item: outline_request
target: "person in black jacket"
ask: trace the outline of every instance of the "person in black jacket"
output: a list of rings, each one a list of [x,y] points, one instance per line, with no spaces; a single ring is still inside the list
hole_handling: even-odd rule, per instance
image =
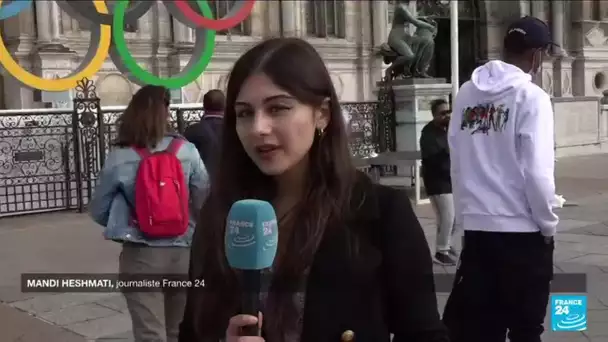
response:
[[[431,110],[434,118],[422,129],[420,141],[422,156],[422,176],[425,188],[437,217],[436,253],[434,258],[440,263],[446,265],[452,265],[456,264],[457,253],[451,245],[451,240],[454,234],[455,213],[450,172],[450,156],[447,138],[447,129],[449,122],[450,112],[448,103],[442,99],[438,99],[431,102]]]
[[[327,342],[331,341],[388,342],[392,333],[394,342],[448,342],[447,331],[439,319],[430,248],[406,192],[374,183],[354,166],[338,97],[329,73],[319,53],[306,40],[282,37],[265,40],[241,56],[232,69],[227,87],[222,152],[218,161],[217,176],[211,180],[210,194],[202,209],[191,247],[190,278],[194,282],[204,280],[205,288],[189,288],[187,306],[180,330],[180,342],[263,342]],[[254,198],[270,201],[276,212],[279,230],[278,249],[273,265],[263,272],[268,289],[259,294],[261,317],[242,315],[242,273],[229,267],[225,256],[224,241],[227,214],[235,200]],[[257,337],[239,337],[240,326],[257,323],[262,326]]]
[[[204,95],[203,100],[204,115],[199,122],[188,127],[184,133],[184,137],[196,146],[208,172],[211,174],[215,167],[217,156],[220,150],[221,132],[223,124],[223,117],[225,105],[225,97],[223,92],[217,88],[209,91]]]

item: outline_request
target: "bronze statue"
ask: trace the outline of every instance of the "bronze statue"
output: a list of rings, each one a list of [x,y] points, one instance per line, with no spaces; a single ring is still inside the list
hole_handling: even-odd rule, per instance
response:
[[[437,23],[432,19],[423,17],[417,18],[412,15],[408,8],[409,0],[396,0],[395,5],[392,27],[388,36],[387,43],[381,44],[378,54],[383,57],[384,64],[390,64],[386,71],[386,80],[392,80],[398,77],[405,78],[432,78],[427,73],[428,68],[434,52],[434,39],[437,33]],[[410,23],[416,27],[416,31],[413,36],[407,32],[407,27]]]

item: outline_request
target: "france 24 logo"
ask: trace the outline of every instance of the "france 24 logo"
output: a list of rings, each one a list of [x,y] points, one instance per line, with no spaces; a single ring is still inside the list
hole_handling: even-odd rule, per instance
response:
[[[553,331],[583,331],[587,329],[587,297],[584,295],[553,295],[551,298],[551,322]]]

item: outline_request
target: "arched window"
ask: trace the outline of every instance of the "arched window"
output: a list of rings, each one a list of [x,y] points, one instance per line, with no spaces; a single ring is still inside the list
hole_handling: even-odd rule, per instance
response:
[[[345,0],[331,0],[321,1],[309,0],[307,3],[306,13],[307,21],[307,32],[309,36],[324,38],[328,37],[339,38],[345,38]]]
[[[216,19],[225,17],[230,13],[235,6],[243,6],[237,3],[243,1],[227,0],[209,0],[214,16]],[[222,31],[216,32],[221,35],[238,35],[243,36],[251,34],[251,22],[250,18],[247,18],[238,25],[231,29]]]

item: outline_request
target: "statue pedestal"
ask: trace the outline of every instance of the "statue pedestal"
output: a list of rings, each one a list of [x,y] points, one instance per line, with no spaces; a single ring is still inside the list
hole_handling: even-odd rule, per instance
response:
[[[401,160],[397,166],[397,177],[390,177],[382,180],[382,184],[394,186],[414,186],[416,204],[428,204],[428,199],[421,199],[421,182],[420,175],[421,161],[419,156],[420,148],[419,142],[422,128],[432,120],[431,101],[444,98],[447,102],[452,91],[451,84],[440,78],[413,79],[398,80],[391,82],[395,100],[395,136],[397,152],[415,152],[406,154],[411,156],[409,160]],[[378,88],[383,86],[379,83]]]
[[[393,90],[395,95],[395,120],[396,126],[395,130],[397,151],[420,151],[419,143],[421,130],[426,124],[432,120],[432,115],[430,106],[430,102],[436,99],[444,99],[449,102],[449,97],[452,91],[451,84],[446,82],[446,80],[441,78],[434,78],[422,79],[412,78],[414,79],[394,80],[392,83]]]

